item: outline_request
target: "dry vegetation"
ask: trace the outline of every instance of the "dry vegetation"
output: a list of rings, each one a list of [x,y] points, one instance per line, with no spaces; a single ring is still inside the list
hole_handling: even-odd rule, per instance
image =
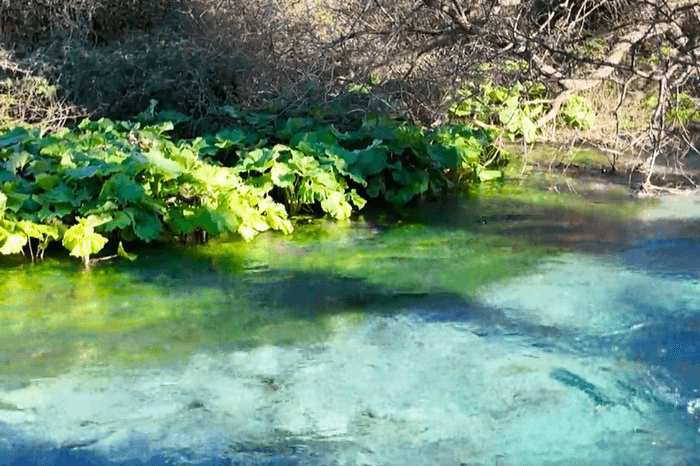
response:
[[[519,81],[544,83],[549,94],[543,102],[549,110],[537,121],[544,138],[571,143],[586,141],[645,162],[634,165],[650,175],[656,159],[669,153],[674,164],[693,152],[696,110],[700,97],[700,2],[689,0],[343,0],[56,0],[26,1],[3,0],[0,9],[3,51],[0,72],[15,81],[3,81],[3,95],[16,99],[0,106],[4,123],[13,119],[55,128],[84,113],[126,118],[142,112],[152,98],[195,119],[198,132],[216,125],[215,109],[232,102],[244,107],[270,105],[286,111],[321,105],[347,112],[378,110],[400,113],[428,125],[444,120],[457,90],[487,80],[507,86]],[[561,131],[555,124],[562,105],[573,93],[585,96],[597,111],[596,126],[586,131]],[[54,96],[27,94],[26,79],[44,77],[59,88]],[[368,95],[347,94],[349,84],[368,86]]]

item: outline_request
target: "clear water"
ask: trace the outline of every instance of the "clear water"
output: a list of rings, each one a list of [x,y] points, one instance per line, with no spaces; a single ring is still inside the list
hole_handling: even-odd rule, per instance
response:
[[[199,248],[141,254],[137,262],[105,264],[84,273],[75,262],[54,260],[35,266],[4,264],[0,288],[0,464],[132,464],[404,465],[700,465],[700,304],[698,197],[668,198],[654,205],[639,205],[611,192],[594,190],[575,197],[502,189],[479,197],[423,206],[393,217],[374,216],[352,223],[314,222],[300,228],[292,239],[267,234],[250,244],[220,240]]]

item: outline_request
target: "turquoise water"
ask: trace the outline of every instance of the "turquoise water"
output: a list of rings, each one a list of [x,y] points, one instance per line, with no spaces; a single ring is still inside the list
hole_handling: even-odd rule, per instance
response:
[[[390,214],[369,214],[351,223],[315,222],[299,226],[292,239],[268,234],[249,244],[222,238],[202,247],[141,253],[136,263],[107,263],[85,272],[74,262],[54,260],[35,266],[6,264],[3,269],[0,336],[0,446],[10,464],[40,463],[60,459],[77,464],[123,464],[134,459],[146,464],[391,465],[700,465],[700,338],[700,290],[697,197],[668,198],[654,204],[633,203],[622,194],[594,189],[575,197],[506,189],[471,199],[457,199]]]

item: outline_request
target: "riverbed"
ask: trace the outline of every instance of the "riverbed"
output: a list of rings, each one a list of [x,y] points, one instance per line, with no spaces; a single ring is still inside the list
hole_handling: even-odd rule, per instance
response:
[[[0,322],[0,464],[386,465],[700,465],[700,276],[700,196],[692,195],[661,198],[652,202],[635,201],[626,192],[588,184],[569,194],[504,187],[390,214],[370,212],[349,223],[308,221],[290,238],[267,233],[249,244],[224,238],[196,248],[150,250],[133,263],[111,262],[86,271],[70,260],[53,259],[37,265],[3,264]]]

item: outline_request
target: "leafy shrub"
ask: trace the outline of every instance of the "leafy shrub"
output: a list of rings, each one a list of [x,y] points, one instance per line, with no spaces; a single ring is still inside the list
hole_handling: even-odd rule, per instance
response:
[[[562,107],[560,114],[564,122],[571,127],[586,130],[591,128],[595,122],[595,112],[590,104],[583,97],[576,95],[571,95],[566,103]]]
[[[349,184],[365,197],[393,203],[403,204],[420,195],[435,195],[451,187],[444,170],[458,171],[472,181],[479,176],[481,155],[493,138],[492,132],[463,125],[453,125],[429,131],[415,124],[379,114],[369,114],[361,119],[355,130],[340,133],[334,126],[312,118],[299,118],[293,117],[279,121],[271,114],[243,112],[233,107],[228,107],[227,112],[243,125],[252,125],[247,137],[262,140],[271,139],[319,160],[322,165],[333,166],[338,175],[345,177]],[[230,164],[231,160],[225,159],[223,163]]]
[[[670,100],[671,107],[667,112],[666,119],[673,124],[682,125],[690,121],[700,119],[700,106],[697,101],[687,94],[685,93],[675,93]]]
[[[269,228],[289,232],[292,228],[283,206],[273,201],[262,188],[244,182],[236,170],[205,162],[197,154],[208,145],[204,140],[172,142],[162,134],[173,126],[167,123],[150,127],[141,127],[139,123],[115,122],[104,119],[95,122],[84,120],[75,132],[67,130],[42,138],[37,130],[16,129],[4,135],[0,142],[0,159],[4,162],[0,174],[2,226],[0,230],[0,253],[21,253],[26,246],[33,257],[42,255],[49,242],[60,239],[71,254],[82,258],[87,266],[91,257],[104,247],[110,234],[116,239],[149,241],[199,232],[218,234],[228,231],[235,232],[248,239]],[[36,242],[36,253],[32,250],[31,240]]]
[[[212,50],[202,50],[195,45],[192,40],[165,30],[155,29],[150,34],[134,33],[128,41],[97,46],[85,41],[79,41],[65,34],[56,34],[47,41],[37,44],[34,54],[28,61],[37,62],[54,83],[64,91],[68,100],[91,111],[94,117],[101,117],[117,120],[131,120],[148,106],[151,100],[157,100],[161,108],[177,111],[195,119],[214,111],[233,98],[236,92],[236,73],[244,69],[244,64],[233,56],[216,53]]]
[[[86,265],[112,240],[147,242],[177,237],[188,238],[234,232],[249,240],[268,228],[288,233],[293,229],[287,212],[296,213],[301,209],[320,210],[336,219],[345,219],[365,205],[367,197],[392,203],[405,203],[419,195],[437,194],[451,185],[445,173],[456,170],[468,175],[470,180],[493,178],[495,174],[480,167],[480,154],[490,141],[488,132],[461,125],[428,131],[417,125],[378,115],[365,116],[356,131],[343,132],[310,118],[292,117],[282,121],[273,114],[244,112],[230,107],[227,112],[242,123],[201,139],[173,141],[164,134],[173,129],[172,121],[155,122],[179,115],[169,112],[155,113],[155,101],[139,118],[153,123],[84,120],[74,131],[66,129],[44,137],[37,129],[16,128],[0,137],[0,254],[22,253],[41,258],[50,242],[60,240],[73,256],[80,257]],[[128,257],[119,242],[118,253]]]
[[[79,109],[66,103],[59,97],[56,87],[52,85],[43,77],[26,76],[18,78],[6,78],[0,82],[0,131],[5,131],[19,125],[39,125],[44,129],[57,129],[68,122],[74,121],[81,113]]]
[[[535,125],[535,120],[544,112],[543,104],[531,104],[527,103],[532,92],[539,92],[538,87],[531,92],[521,83],[516,83],[510,89],[502,86],[495,86],[489,81],[471,89],[467,88],[458,91],[458,101],[452,105],[449,113],[452,118],[471,118],[490,125],[498,125],[498,129],[503,136],[510,140],[521,135],[527,142],[533,142],[539,133]]]

